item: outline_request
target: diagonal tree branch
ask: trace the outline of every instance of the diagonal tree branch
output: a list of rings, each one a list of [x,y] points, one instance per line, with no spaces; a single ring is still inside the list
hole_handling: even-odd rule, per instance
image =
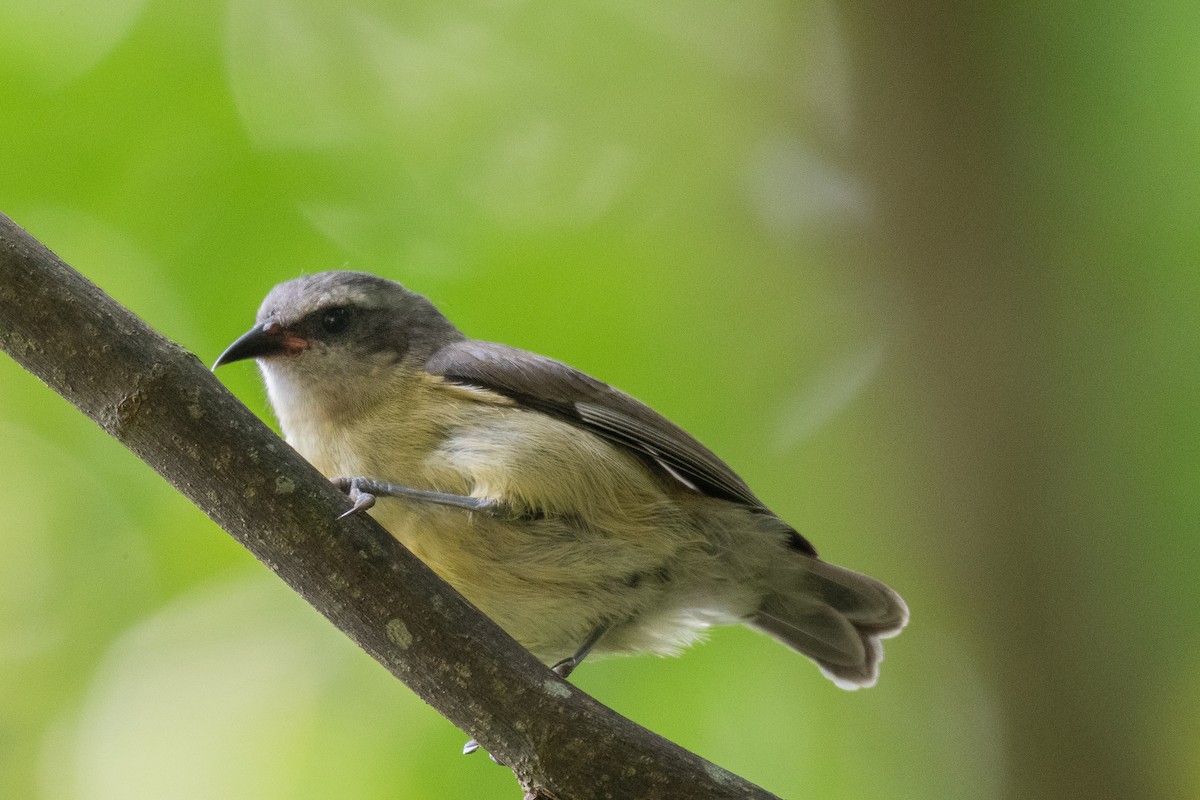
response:
[[[347,501],[331,484],[231,395],[196,357],[159,334],[64,263],[4,215],[0,213],[0,347],[151,466],[367,652],[427,702],[511,768],[530,797],[571,799],[604,798],[769,798],[774,796],[625,719],[553,674],[365,515],[336,522]]]

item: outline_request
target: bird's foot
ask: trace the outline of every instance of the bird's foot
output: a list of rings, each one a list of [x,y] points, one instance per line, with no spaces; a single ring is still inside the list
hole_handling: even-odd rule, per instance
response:
[[[364,488],[364,484],[370,482],[362,478],[354,478],[338,477],[331,480],[335,487],[344,493],[352,503],[351,508],[339,515],[338,520],[349,516],[364,512],[374,506],[376,499],[375,495]]]
[[[570,656],[555,663],[550,669],[565,680],[569,677],[583,659],[575,656]]]

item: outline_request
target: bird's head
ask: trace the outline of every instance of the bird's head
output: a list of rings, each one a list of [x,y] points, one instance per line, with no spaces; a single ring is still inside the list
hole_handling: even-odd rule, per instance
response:
[[[465,338],[427,299],[395,282],[362,272],[332,271],[299,277],[272,288],[257,313],[256,324],[229,346],[217,360],[213,368],[249,358],[256,359],[264,375],[275,411],[286,414],[288,404],[317,402],[332,411],[339,407],[346,410],[368,404],[383,387],[421,368],[427,358],[441,346]]]

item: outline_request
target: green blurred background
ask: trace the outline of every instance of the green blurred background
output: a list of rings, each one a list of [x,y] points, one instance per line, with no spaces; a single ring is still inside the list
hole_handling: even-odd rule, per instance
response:
[[[681,658],[596,661],[576,674],[580,686],[631,718],[787,798],[1200,798],[1200,486],[1200,269],[1200,6],[1193,4],[889,4],[612,2],[568,4],[278,0],[211,2],[6,0],[0,7],[0,208],[125,305],[209,362],[247,325],[268,287],[300,273],[342,266],[379,272],[429,295],[467,332],[562,358],[643,398],[705,440],[831,559],[881,577],[905,593],[914,614],[909,631],[889,644],[880,685],[857,694],[838,691],[802,658],[747,630],[723,629]],[[146,467],[4,356],[0,360],[0,776],[0,798],[403,798],[519,796],[509,771],[458,752],[465,738],[365,656]],[[220,377],[259,414],[270,415],[253,368],[232,367]]]

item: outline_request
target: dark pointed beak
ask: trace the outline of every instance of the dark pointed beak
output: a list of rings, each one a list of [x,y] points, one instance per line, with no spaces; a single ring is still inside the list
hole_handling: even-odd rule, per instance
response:
[[[309,342],[273,320],[256,325],[236,340],[222,353],[213,366],[213,370],[223,365],[251,358],[262,358],[283,355],[297,355],[308,347]]]

